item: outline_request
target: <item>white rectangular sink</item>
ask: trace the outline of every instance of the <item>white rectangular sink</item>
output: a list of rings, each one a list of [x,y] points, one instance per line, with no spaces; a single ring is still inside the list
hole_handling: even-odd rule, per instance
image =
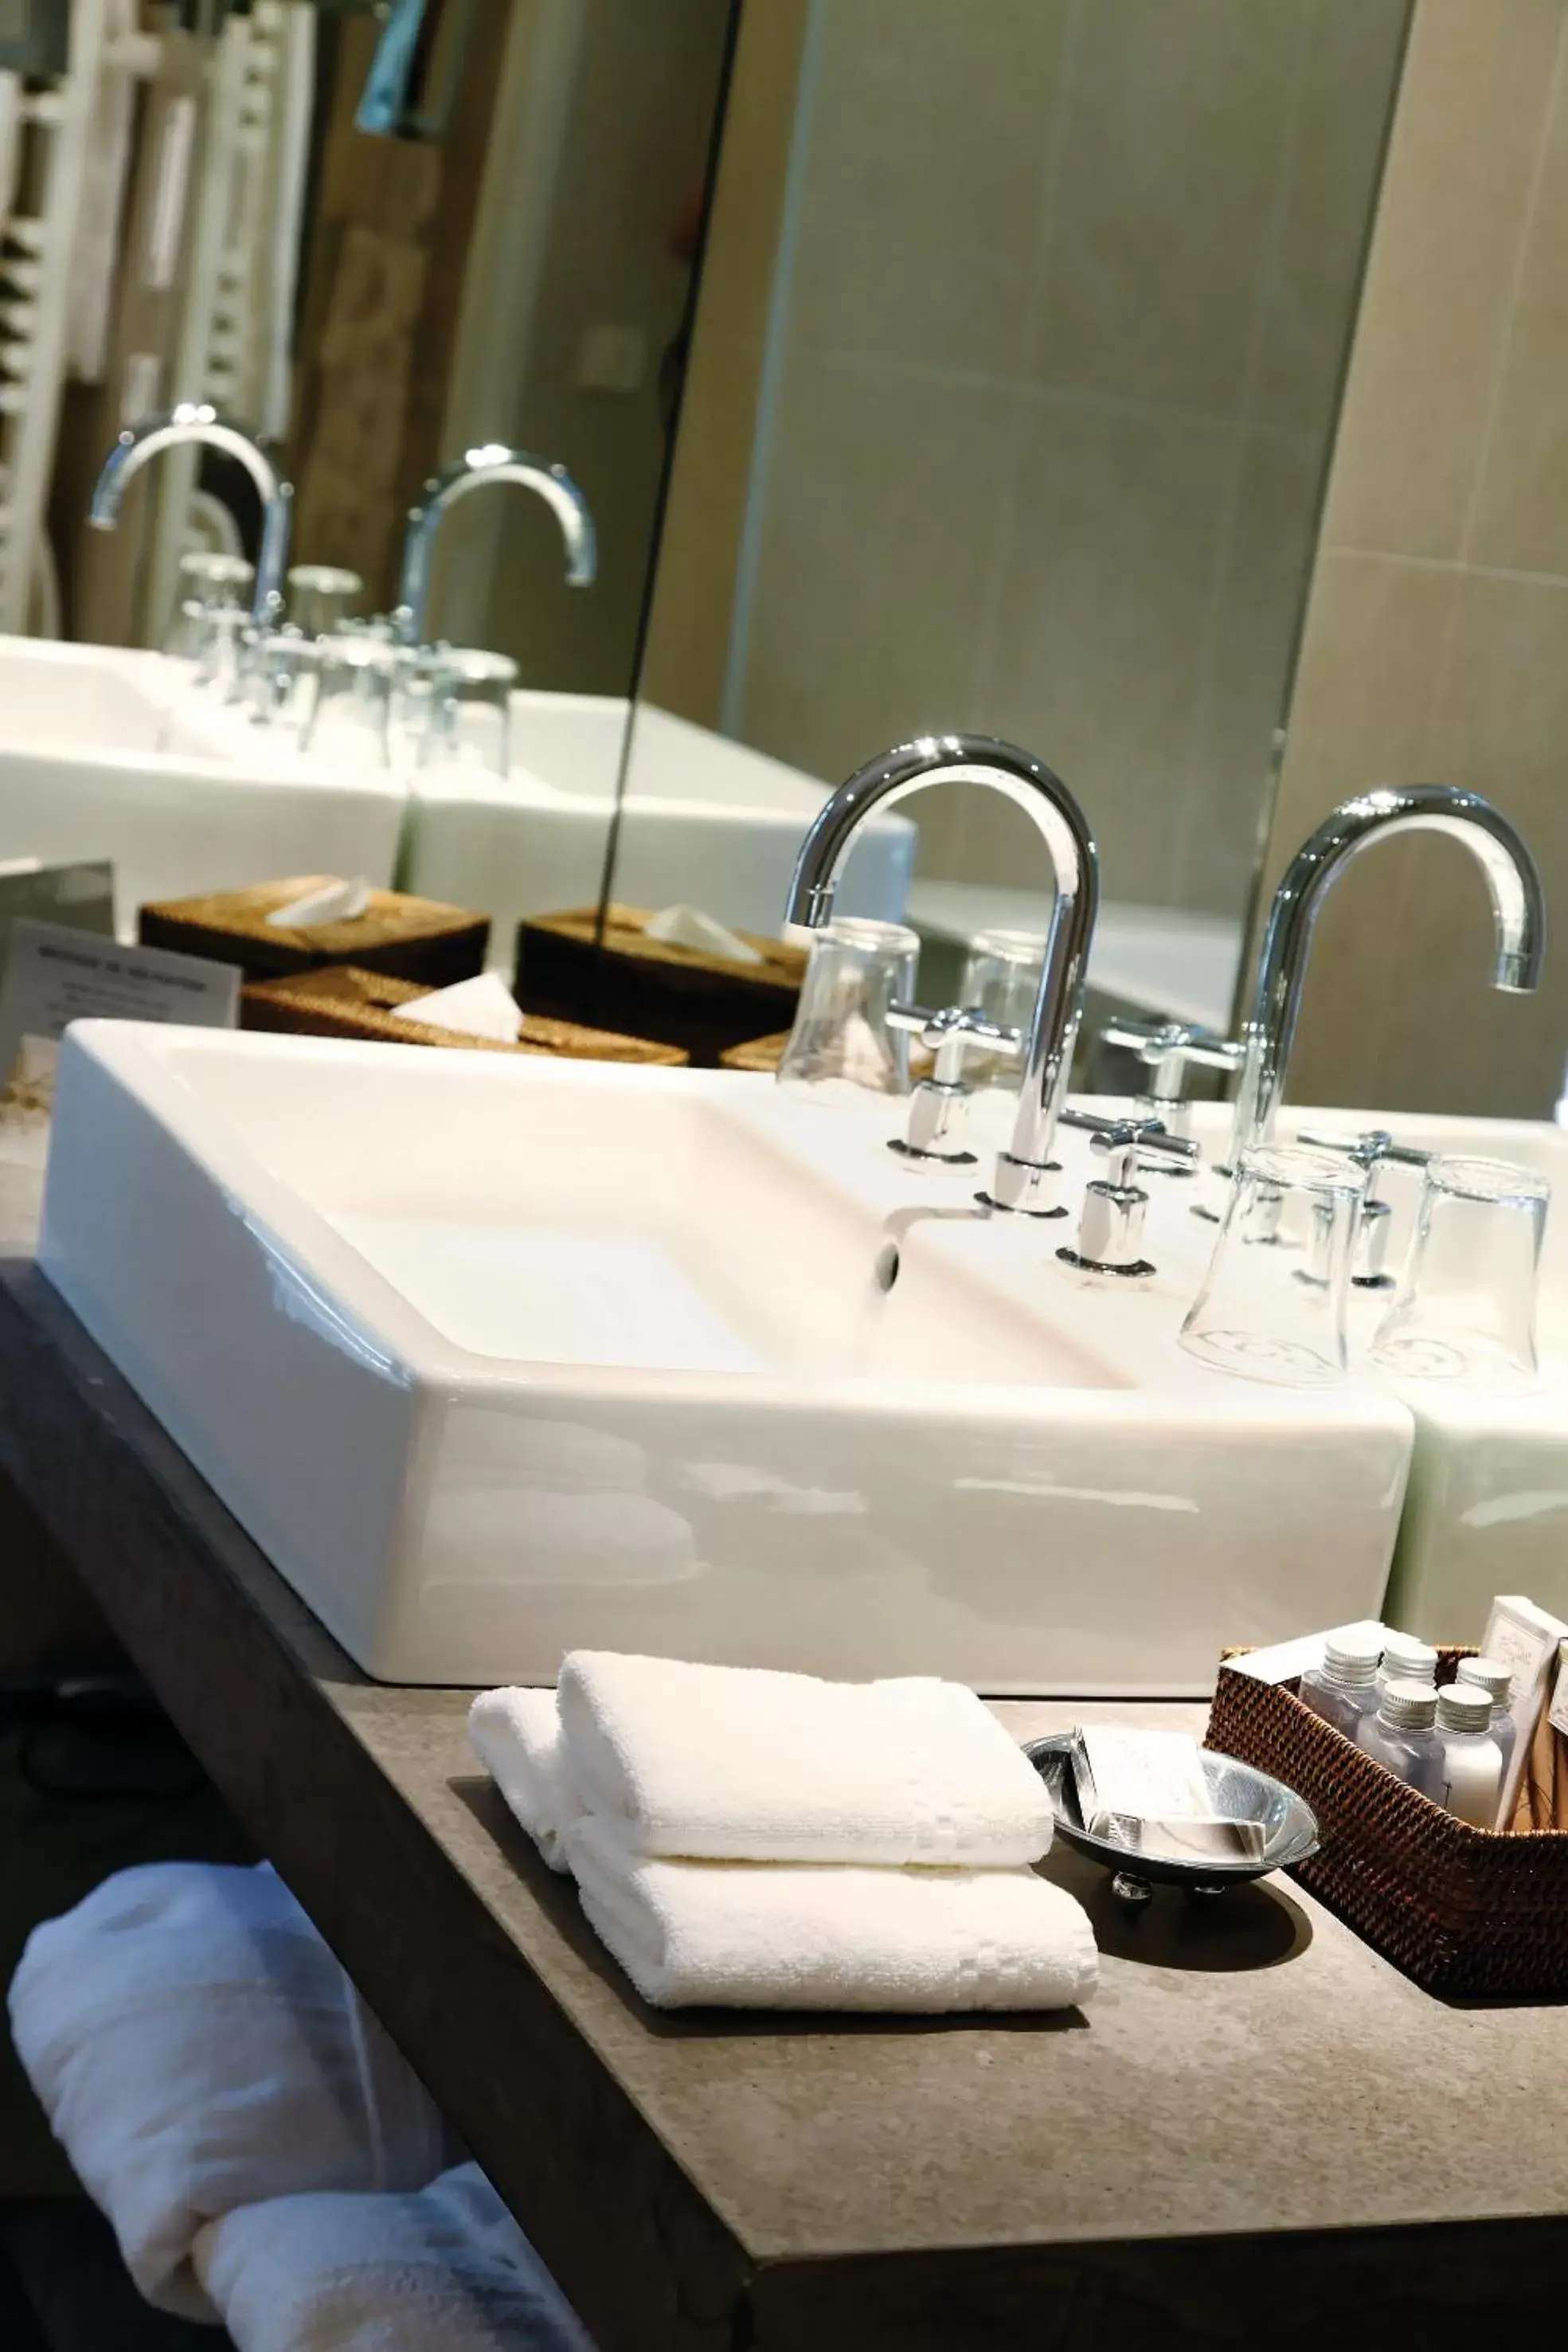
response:
[[[883,1146],[889,1106],[832,1114],[790,1102],[763,1079],[84,1023],[63,1051],[40,1259],[47,1274],[280,1570],[364,1669],[400,1682],[549,1681],[565,1650],[581,1643],[845,1675],[940,1672],[995,1692],[1196,1693],[1211,1685],[1220,1647],[1370,1613],[1381,1603],[1405,1485],[1411,1423],[1395,1399],[1355,1385],[1328,1398],[1227,1381],[1177,1349],[1185,1280],[1121,1287],[1071,1274],[1053,1255],[1058,1229],[973,1215],[967,1189],[915,1186]]]
[[[505,781],[483,776],[419,780],[405,878],[409,887],[453,903],[485,906],[493,918],[491,960],[509,972],[517,927],[524,916],[580,907],[596,900],[602,879],[629,704],[618,698],[525,692],[512,698],[512,774]],[[637,705],[611,886],[618,901],[645,908],[694,903],[728,925],[768,935],[779,933],[789,880],[804,833],[829,793],[829,785],[646,703]],[[896,815],[864,827],[839,895],[840,912],[897,920],[902,916],[914,859],[915,827]]]
[[[1505,1160],[1534,1170],[1552,1181],[1555,1202],[1549,1213],[1539,1296],[1540,1380],[1526,1394],[1500,1394],[1444,1380],[1393,1380],[1374,1364],[1369,1349],[1391,1293],[1353,1289],[1348,1329],[1353,1372],[1396,1395],[1415,1418],[1415,1442],[1406,1501],[1386,1603],[1388,1622],[1435,1642],[1479,1642],[1493,1594],[1523,1591],[1568,1620],[1568,1135],[1552,1124],[1288,1105],[1280,1113],[1277,1134],[1286,1142],[1304,1132],[1345,1136],[1379,1129],[1420,1150]],[[1214,1231],[1186,1213],[1180,1184],[1152,1182],[1151,1251],[1192,1289],[1213,1245]],[[1386,1263],[1393,1275],[1403,1265],[1420,1195],[1419,1170],[1391,1162],[1379,1171],[1379,1190],[1393,1209]],[[1194,1131],[1209,1163],[1225,1159],[1230,1113],[1221,1105],[1202,1105],[1195,1110]],[[1320,1611],[1311,1623],[1334,1622]]]
[[[392,880],[404,801],[402,785],[386,775],[340,773],[277,751],[241,719],[204,724],[199,714],[179,719],[162,740],[170,666],[158,654],[0,637],[0,857],[37,856],[45,864],[108,858],[115,865],[117,910],[122,935],[133,936],[138,908],[149,899],[235,887],[302,872],[361,874],[382,886]]]

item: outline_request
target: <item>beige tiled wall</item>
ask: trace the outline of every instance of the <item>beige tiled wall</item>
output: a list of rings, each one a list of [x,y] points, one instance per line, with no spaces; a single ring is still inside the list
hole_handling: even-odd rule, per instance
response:
[[[757,494],[759,522],[739,625],[708,562],[706,638],[696,600],[662,579],[650,691],[827,779],[922,728],[972,728],[1012,737],[1048,756],[1083,794],[1101,842],[1108,896],[1239,912],[1254,869],[1270,767],[1311,556],[1322,473],[1406,13],[1398,0],[814,0],[803,68],[804,131],[784,328]],[[721,480],[735,399],[755,392],[760,327],[723,279],[706,284],[669,530],[677,583],[694,580],[693,549],[734,555],[740,519]],[[1040,856],[1026,822],[1003,803],[956,792],[918,802],[923,871],[1007,881]]]
[[[1554,1100],[1568,1045],[1568,0],[1418,0],[1342,419],[1269,852],[1270,878],[1326,811],[1353,791],[1385,781],[1446,781],[1486,791],[1522,826],[1542,865],[1558,931],[1535,999],[1502,998],[1486,988],[1490,917],[1480,878],[1454,845],[1429,839],[1381,845],[1346,876],[1322,915],[1290,1087],[1297,1100],[1539,1115]]]

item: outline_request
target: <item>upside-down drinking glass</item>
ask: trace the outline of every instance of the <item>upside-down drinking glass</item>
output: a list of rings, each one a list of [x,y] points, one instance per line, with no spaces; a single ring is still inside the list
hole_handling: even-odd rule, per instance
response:
[[[1458,1381],[1481,1387],[1508,1389],[1530,1384],[1538,1375],[1535,1323],[1540,1261],[1551,1194],[1549,1181],[1530,1170],[1489,1159],[1456,1155],[1434,1158],[1425,1168],[1415,1236],[1396,1293],[1373,1339],[1373,1360],[1396,1378]]]
[[[1181,1328],[1180,1342],[1187,1351],[1220,1370],[1254,1380],[1297,1386],[1327,1384],[1343,1377],[1347,1367],[1346,1318],[1352,1253],[1365,1179],[1360,1169],[1328,1151],[1299,1146],[1265,1144],[1246,1147],[1231,1179],[1223,1222],[1202,1287]]]
[[[814,933],[793,1027],[777,1075],[779,1083],[825,1098],[864,1091],[896,1096],[909,1091],[908,1036],[891,1028],[886,1016],[892,1002],[913,998],[919,951],[917,933],[904,926],[865,919],[838,918]]]

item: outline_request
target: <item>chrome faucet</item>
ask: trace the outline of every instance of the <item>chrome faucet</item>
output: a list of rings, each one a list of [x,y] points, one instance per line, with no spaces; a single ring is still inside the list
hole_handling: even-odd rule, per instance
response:
[[[1466,790],[1437,785],[1375,789],[1344,803],[1320,825],[1292,859],[1274,897],[1262,946],[1251,1012],[1243,1033],[1244,1057],[1228,1160],[1233,1169],[1242,1148],[1269,1139],[1281,1099],[1313,929],[1326,893],[1354,857],[1380,839],[1412,831],[1439,832],[1465,844],[1478,861],[1490,895],[1497,934],[1493,986],[1508,992],[1531,992],[1538,985],[1544,952],[1545,910],[1543,887],[1533,856],[1517,829],[1487,799]]]
[[[1072,793],[1041,761],[1006,742],[977,734],[919,738],[867,763],[833,793],[812,823],[800,853],[789,895],[787,919],[816,929],[830,921],[838,877],[855,835],[865,819],[929,784],[968,782],[998,791],[1030,815],[1042,837],[1054,869],[1055,891],[1040,987],[1027,1032],[1018,1044],[1021,1075],[1012,1140],[998,1156],[988,1202],[994,1207],[1054,1216],[1064,1213],[1051,1196],[1051,1150],[1082,1016],[1084,978],[1098,901],[1098,856],[1085,819]]]
[[[497,443],[473,446],[424,485],[421,504],[409,511],[394,622],[402,643],[419,645],[424,633],[434,540],[444,516],[455,502],[482,485],[508,482],[530,488],[546,500],[558,520],[565,545],[569,585],[589,585],[596,576],[596,537],[591,513],[582,492],[563,467]]]
[[[238,460],[252,476],[263,503],[262,540],[255,576],[251,619],[259,628],[275,625],[284,608],[284,585],[291,523],[293,489],[261,447],[252,431],[207,404],[186,402],[121,430],[100,472],[89,503],[89,520],[94,528],[110,531],[116,527],[126,483],[149,459],[170,447],[195,445],[210,446]]]

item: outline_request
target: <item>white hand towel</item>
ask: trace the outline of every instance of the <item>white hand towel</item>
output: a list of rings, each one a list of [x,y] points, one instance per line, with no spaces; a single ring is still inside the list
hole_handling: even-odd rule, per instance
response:
[[[563,1844],[563,1829],[581,1810],[570,1781],[555,1691],[506,1686],[481,1694],[472,1704],[467,1722],[470,1745],[493,1778],[505,1802],[552,1869],[564,1874],[570,1869]]]
[[[565,1659],[558,1693],[571,1779],[587,1809],[606,1817],[629,1849],[652,1855],[733,1860],[1017,1867],[1037,1861],[1050,1846],[1053,1816],[1041,1780],[1011,1737],[967,1687],[930,1678],[838,1685],[802,1675],[579,1650]]]
[[[1026,1869],[981,1871],[739,1864],[651,1859],[629,1854],[603,1822],[587,1814],[566,1830],[566,1846],[586,1917],[645,2000],[657,2008],[705,2006],[923,2013],[987,2010],[1053,2010],[1077,2004],[1093,1990],[1098,1953],[1087,1916],[1071,1895]]]
[[[72,1910],[32,1932],[9,1990],[11,2025],[19,2057],[84,2186],[111,2221],[134,2284],[153,2305],[191,2318],[216,2316],[188,2264],[193,2239],[204,2221],[255,2201],[309,2189],[412,2189],[431,2181],[451,2153],[442,2117],[301,1910],[272,1871],[178,1863],[117,1873]]]
[[[247,2207],[205,2227],[196,2242],[195,2267],[238,2352],[592,2352],[589,2338],[529,2243],[478,2168],[470,2163],[444,2174],[421,2193],[399,2195],[299,2195]]]

